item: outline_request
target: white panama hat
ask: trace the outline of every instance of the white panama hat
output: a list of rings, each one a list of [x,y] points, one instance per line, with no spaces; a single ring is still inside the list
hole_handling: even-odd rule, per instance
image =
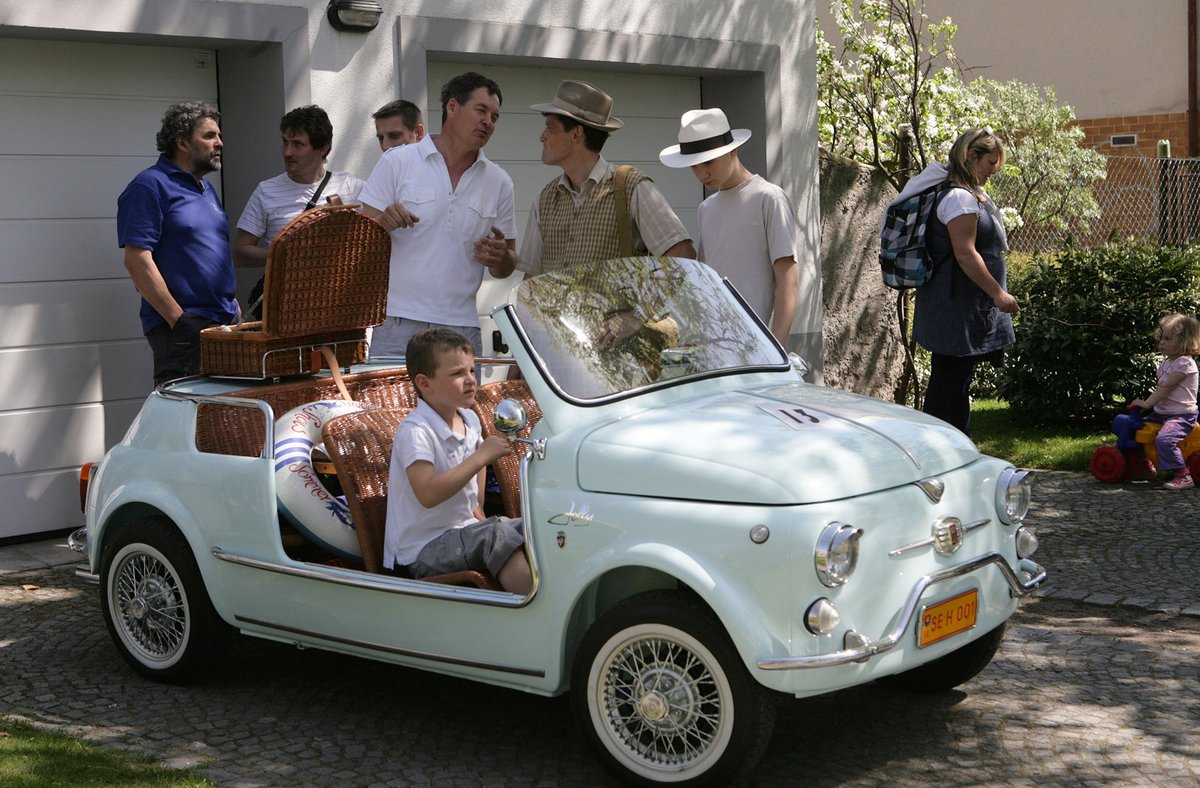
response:
[[[685,168],[714,159],[744,144],[752,136],[749,129],[731,129],[724,112],[718,108],[685,111],[682,117],[678,136],[679,144],[664,148],[659,155],[660,161],[668,167]]]

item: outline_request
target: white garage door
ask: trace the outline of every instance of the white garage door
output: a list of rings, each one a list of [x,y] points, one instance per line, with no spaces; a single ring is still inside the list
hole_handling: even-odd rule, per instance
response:
[[[658,160],[659,150],[677,141],[680,116],[689,109],[700,107],[700,78],[578,68],[537,68],[452,62],[432,62],[428,64],[429,115],[426,126],[435,132],[440,126],[440,89],[451,77],[472,69],[497,81],[504,97],[500,122],[486,149],[487,156],[505,169],[514,181],[518,234],[523,233],[533,199],[548,182],[562,171],[542,164],[539,138],[545,123],[541,115],[529,108],[533,104],[550,102],[563,78],[592,82],[613,97],[613,115],[625,121],[625,127],[610,137],[601,154],[610,162],[633,164],[649,174],[695,239],[697,235],[696,209],[703,197],[703,189],[689,170],[665,168]],[[487,316],[495,305],[503,302],[512,286],[519,280],[519,272],[507,280],[485,279],[479,295],[480,316]],[[491,340],[492,320],[483,317],[485,355],[492,353]]]
[[[150,355],[137,318],[138,298],[124,270],[116,240],[116,199],[130,178],[156,160],[154,137],[167,104],[184,99],[216,100],[216,71],[213,51],[120,45],[0,39],[0,184],[0,314],[0,539],[73,527],[81,523],[76,482],[79,464],[97,459],[122,436],[152,386]]]

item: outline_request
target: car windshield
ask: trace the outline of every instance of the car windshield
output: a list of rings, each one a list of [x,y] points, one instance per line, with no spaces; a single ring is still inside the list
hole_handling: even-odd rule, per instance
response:
[[[513,290],[512,311],[549,380],[570,398],[591,401],[684,378],[743,368],[778,368],[789,363],[779,347],[713,270],[693,260],[638,256],[573,267],[527,279]]]

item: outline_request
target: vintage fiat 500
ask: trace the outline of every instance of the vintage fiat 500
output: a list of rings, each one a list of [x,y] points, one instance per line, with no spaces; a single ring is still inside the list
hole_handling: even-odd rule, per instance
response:
[[[485,428],[510,433],[518,452],[497,468],[503,511],[524,516],[534,587],[527,596],[511,594],[479,575],[413,580],[379,564],[388,457],[395,426],[414,401],[403,367],[375,363],[349,368],[338,382],[328,375],[256,384],[201,376],[163,385],[150,396],[129,432],[93,471],[86,499],[85,574],[99,581],[103,613],[117,647],[135,670],[157,681],[188,681],[201,674],[231,632],[350,654],[548,695],[570,691],[577,718],[600,759],[626,782],[721,785],[749,771],[767,743],[779,698],[809,696],[878,680],[914,690],[939,691],[964,683],[988,665],[1020,597],[1044,580],[1044,570],[1030,558],[1038,541],[1023,524],[1031,490],[1027,473],[980,452],[963,434],[939,421],[898,405],[811,385],[726,281],[695,260],[627,258],[527,279],[493,315],[524,379],[482,384],[476,397]],[[322,437],[337,477],[323,472]]]

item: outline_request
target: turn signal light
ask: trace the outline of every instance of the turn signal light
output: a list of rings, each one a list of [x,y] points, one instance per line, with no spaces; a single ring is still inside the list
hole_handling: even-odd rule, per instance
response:
[[[81,512],[85,512],[86,506],[87,494],[91,473],[94,463],[88,462],[81,466],[79,474],[79,481],[80,503]]]

